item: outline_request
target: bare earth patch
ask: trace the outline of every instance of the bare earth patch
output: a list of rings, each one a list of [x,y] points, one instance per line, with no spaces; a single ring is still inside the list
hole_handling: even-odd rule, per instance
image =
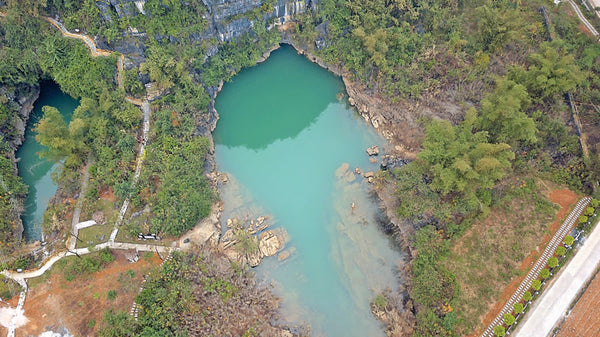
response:
[[[143,276],[151,267],[160,263],[160,259],[155,255],[149,260],[142,258],[136,263],[131,263],[127,260],[123,251],[113,251],[114,261],[109,264],[101,271],[87,275],[80,275],[74,281],[68,282],[57,267],[53,267],[49,277],[41,276],[42,280],[33,281],[24,305],[25,315],[29,321],[27,325],[16,330],[16,336],[37,336],[46,331],[51,330],[55,331],[67,329],[74,336],[95,336],[105,311],[112,308],[116,310],[129,310],[135,297],[138,293]],[[112,301],[107,294],[113,289],[118,293]]]
[[[600,305],[600,277],[597,273],[596,275],[578,302],[561,327],[556,337],[569,337],[592,336],[600,336],[600,320],[597,319],[598,313],[598,308]]]

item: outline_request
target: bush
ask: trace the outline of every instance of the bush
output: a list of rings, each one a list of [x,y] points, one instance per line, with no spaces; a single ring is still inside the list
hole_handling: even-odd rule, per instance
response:
[[[592,216],[594,214],[595,210],[595,208],[593,207],[587,207],[584,212],[584,215],[588,216]]]
[[[550,275],[549,269],[545,268],[540,271],[539,276],[543,279],[547,279]]]
[[[373,299],[371,303],[372,307],[374,307],[380,310],[385,310],[389,302],[389,301],[383,293],[380,293]]]
[[[533,290],[538,291],[540,290],[541,286],[541,281],[540,281],[536,279],[532,281],[532,285],[531,286]]]
[[[511,314],[509,313],[504,315],[504,324],[508,325],[509,326],[515,323],[515,317]]]
[[[107,294],[107,298],[108,300],[112,300],[116,299],[117,295],[117,291],[115,290],[109,290]]]
[[[497,325],[499,326],[494,327],[494,332],[495,336],[500,337],[501,337],[505,336],[506,332],[505,328],[503,326]]]
[[[113,257],[111,252],[109,248],[108,247],[103,249],[100,252],[100,258],[103,263],[109,263],[113,261],[114,261],[114,257]]]
[[[555,254],[558,256],[564,256],[566,252],[566,248],[562,246],[560,246],[556,248]]]
[[[531,301],[532,297],[532,296],[531,292],[527,291],[526,290],[523,296],[523,301],[527,302]]]
[[[548,266],[549,268],[553,268],[557,267],[559,262],[557,258],[555,257],[551,257],[548,261]]]
[[[574,242],[574,238],[572,237],[573,236],[567,235],[564,240],[564,244],[567,246],[571,246]]]
[[[524,308],[523,304],[519,303],[515,303],[513,306],[515,314],[517,314],[517,315],[523,312]]]

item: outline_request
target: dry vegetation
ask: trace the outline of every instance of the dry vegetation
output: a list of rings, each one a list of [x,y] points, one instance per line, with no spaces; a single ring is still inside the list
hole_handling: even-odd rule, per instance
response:
[[[105,266],[102,270],[86,275],[81,275],[72,281],[67,281],[59,266],[55,266],[48,272],[40,277],[29,282],[30,287],[24,309],[29,322],[25,327],[16,330],[16,336],[24,336],[37,335],[50,329],[54,331],[68,330],[74,336],[95,336],[105,311],[111,308],[118,310],[128,310],[133,303],[134,298],[138,293],[141,280],[151,267],[160,263],[160,259],[155,255],[150,258],[142,258],[136,263],[127,262],[124,251],[113,251],[114,261]],[[116,295],[113,299],[108,295],[109,291],[116,291]],[[71,257],[67,259],[75,259],[78,257]]]
[[[562,205],[558,217],[563,218],[569,205],[577,200],[577,196],[571,191],[552,191],[544,182],[533,178],[523,179],[519,178],[506,181],[499,189],[500,201],[491,207],[489,215],[482,220],[477,222],[455,242],[449,256],[445,262],[449,269],[455,276],[460,288],[455,308],[469,330],[463,332],[471,333],[476,329],[481,328],[484,315],[489,311],[493,311],[495,301],[500,298],[499,304],[503,305],[502,291],[524,275],[541,250],[538,245],[549,237],[558,221],[551,223],[555,217],[555,207],[548,200]],[[509,297],[513,291],[508,291]]]

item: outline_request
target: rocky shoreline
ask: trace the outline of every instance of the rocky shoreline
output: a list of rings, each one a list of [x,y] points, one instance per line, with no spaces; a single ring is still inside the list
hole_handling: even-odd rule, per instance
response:
[[[9,158],[13,164],[13,174],[18,176],[18,171],[16,153],[19,148],[23,143],[25,136],[26,127],[33,109],[35,101],[40,97],[40,86],[23,86],[19,88],[14,88],[13,92],[9,93],[6,87],[0,88],[3,92],[4,96],[10,99],[4,104],[8,106],[12,106],[18,110],[17,118],[15,120],[16,137],[7,141],[10,149]],[[20,216],[15,216],[15,234],[18,241],[23,239],[24,226]],[[12,214],[19,215],[24,211],[25,198],[15,198],[15,208]]]

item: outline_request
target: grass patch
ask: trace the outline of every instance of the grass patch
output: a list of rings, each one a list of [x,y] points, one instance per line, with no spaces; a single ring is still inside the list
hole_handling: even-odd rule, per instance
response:
[[[79,230],[78,234],[79,240],[77,241],[76,248],[80,248],[92,246],[108,241],[110,237],[110,234],[114,226],[107,224],[103,225],[95,225]]]
[[[546,196],[550,191],[542,182],[531,178],[520,178],[507,180],[495,192],[499,200],[491,206],[489,215],[476,223],[460,237],[454,240],[448,256],[444,262],[450,272],[454,274],[461,290],[455,301],[456,312],[460,314],[458,328],[468,334],[480,326],[482,317],[488,312],[490,304],[495,302],[509,283],[516,277],[524,274],[520,269],[521,262],[529,255],[548,233],[549,224],[555,219],[556,206]]]

